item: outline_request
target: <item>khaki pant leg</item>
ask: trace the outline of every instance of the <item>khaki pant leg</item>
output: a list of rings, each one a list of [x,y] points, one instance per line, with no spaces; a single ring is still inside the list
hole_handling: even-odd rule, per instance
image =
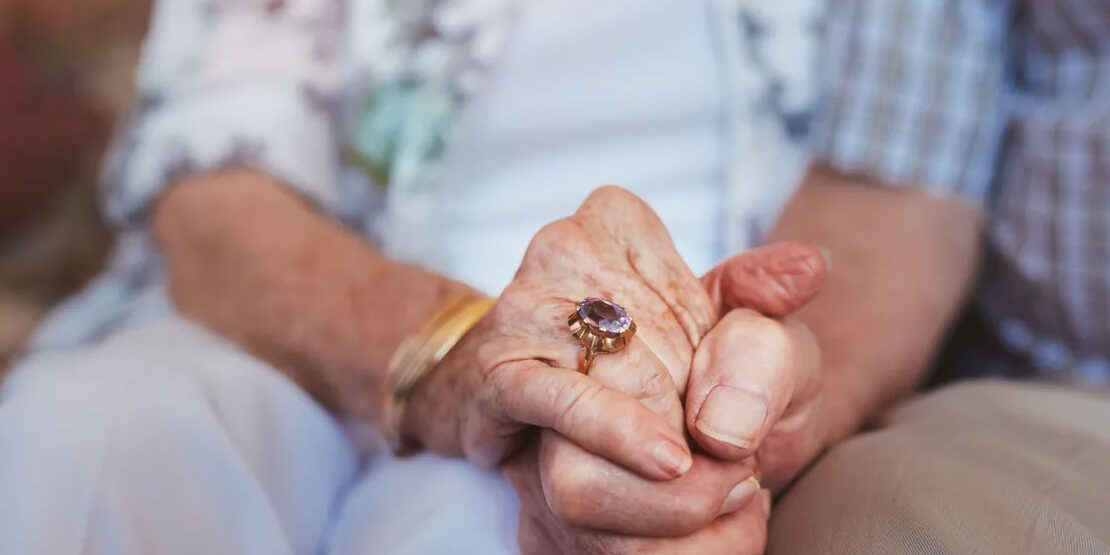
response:
[[[1110,553],[1110,394],[1041,384],[972,382],[949,387],[911,400],[890,411],[877,430],[862,434],[830,450],[776,504],[771,523],[769,554],[957,553],[992,554]]]

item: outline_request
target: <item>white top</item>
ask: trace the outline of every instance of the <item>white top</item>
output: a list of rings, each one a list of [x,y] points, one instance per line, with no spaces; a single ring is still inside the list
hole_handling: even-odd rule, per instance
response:
[[[463,114],[443,168],[442,185],[437,189],[434,236],[442,271],[495,295],[510,281],[531,237],[542,225],[570,214],[600,184],[621,184],[646,200],[658,212],[693,271],[704,272],[723,255],[720,243],[725,163],[724,90],[706,2],[686,0],[614,0],[599,6],[595,0],[563,0],[559,2],[527,1],[504,53],[491,70],[489,81]]]

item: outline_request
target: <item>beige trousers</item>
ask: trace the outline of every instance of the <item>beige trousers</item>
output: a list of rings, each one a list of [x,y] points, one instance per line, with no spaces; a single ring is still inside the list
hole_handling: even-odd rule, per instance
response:
[[[772,516],[769,554],[934,554],[999,554],[1110,553],[1110,394],[1048,385],[970,381],[915,398],[891,411],[876,430],[857,436],[828,452],[778,502]]]

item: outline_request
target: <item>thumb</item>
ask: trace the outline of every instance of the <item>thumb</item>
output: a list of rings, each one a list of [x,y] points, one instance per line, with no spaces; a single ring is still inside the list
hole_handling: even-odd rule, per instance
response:
[[[795,242],[781,242],[763,246],[735,255],[723,261],[701,279],[719,313],[724,314],[735,308],[748,308],[769,317],[781,317],[793,313],[815,297],[824,283],[830,267],[827,250],[813,245]]]

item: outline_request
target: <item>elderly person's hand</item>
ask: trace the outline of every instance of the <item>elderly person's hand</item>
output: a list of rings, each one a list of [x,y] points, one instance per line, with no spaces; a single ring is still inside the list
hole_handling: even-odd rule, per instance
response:
[[[659,219],[641,200],[618,188],[601,188],[574,215],[544,228],[534,239],[518,273],[488,317],[469,334],[416,393],[406,429],[410,435],[439,451],[463,450],[473,460],[492,463],[515,451],[527,437],[528,423],[547,428],[530,448],[505,465],[522,498],[521,543],[526,549],[665,549],[684,540],[711,552],[714,545],[733,551],[739,537],[755,551],[761,549],[769,499],[760,490],[752,459],[729,463],[699,454],[675,467],[660,466],[659,449],[643,441],[644,430],[666,436],[622,391],[664,418],[675,433],[683,433],[685,419],[681,401],[697,347],[718,319],[717,305],[729,307],[720,294],[697,280],[677,255]],[[730,295],[754,298],[756,307],[777,311],[776,301],[797,307],[817,290],[824,271],[817,250],[796,245],[753,252],[770,271],[726,284],[750,287],[752,292],[731,291]],[[591,295],[611,297],[628,306],[640,330],[625,352],[598,357],[587,378],[576,373],[578,346],[568,333],[567,318],[578,299]],[[733,266],[744,265],[746,258],[731,260]]]
[[[755,459],[727,450],[728,457],[744,461],[739,465],[695,453],[695,464],[683,477],[667,482],[649,482],[592,455],[552,431],[544,431],[534,447],[513,459],[505,468],[521,497],[522,508],[519,540],[525,553],[574,552],[601,553],[641,552],[760,553],[764,548],[771,496],[752,476]],[[819,250],[801,244],[780,244],[751,251],[729,259],[703,279],[714,302],[725,310],[735,306],[751,307],[766,314],[789,313],[812,298],[825,278],[825,265]],[[763,350],[779,349],[775,327],[754,313],[734,311],[725,316],[699,345],[690,379],[691,384],[744,383],[749,374],[761,373]],[[590,374],[615,389],[625,391],[635,388],[637,369],[632,367]],[[731,404],[713,409],[700,424],[735,428]],[[738,355],[751,357],[755,369],[730,357],[737,355],[737,346],[746,347]],[[808,345],[802,344],[807,360],[796,367],[811,372]],[[785,365],[778,369],[789,378],[795,367]],[[753,333],[735,346],[730,343],[748,331]],[[763,328],[752,329],[750,323],[758,317]],[[699,397],[690,389],[687,400]]]
[[[504,466],[522,499],[520,541],[526,551],[582,550],[599,552],[661,550],[682,546],[704,552],[763,549],[770,494],[760,491],[751,444],[738,448],[727,433],[750,424],[752,409],[740,399],[709,398],[712,386],[734,387],[746,395],[770,395],[754,386],[785,383],[804,393],[814,381],[794,377],[814,373],[816,357],[795,327],[758,314],[782,315],[807,302],[819,288],[826,268],[819,250],[802,245],[776,245],[734,257],[699,282],[677,254],[663,225],[647,205],[622,189],[607,186],[596,191],[574,215],[545,227],[532,241],[518,273],[489,314],[469,333],[413,395],[404,430],[408,436],[439,452],[462,452],[475,461],[495,465],[519,450],[535,425],[544,431]],[[594,295],[613,298],[630,309],[639,330],[625,351],[597,357],[588,376],[577,373],[579,344],[571,337],[566,321],[579,299]],[[771,406],[758,418],[760,440],[786,408]],[[682,434],[688,430],[716,456],[688,453]],[[750,310],[732,311],[718,322],[719,311],[744,306]]]
[[[763,552],[771,503],[770,492],[760,489],[756,478],[745,478],[735,485],[735,481],[751,474],[751,466],[719,461],[696,454],[694,466],[683,477],[667,482],[638,481],[575,449],[573,445],[550,430],[544,430],[537,441],[505,464],[506,473],[520,497],[521,507],[518,535],[519,546],[525,555],[559,553],[617,554],[622,553],[682,553],[743,555]],[[620,533],[595,526],[624,526]],[[586,462],[583,468],[572,463]]]
[[[403,429],[407,436],[438,452],[464,452],[471,460],[495,465],[521,446],[533,426],[555,430],[585,450],[652,479],[671,479],[684,473],[693,463],[683,435],[683,412],[678,384],[686,383],[695,347],[718,318],[704,287],[680,259],[659,219],[642,201],[620,188],[604,187],[594,192],[573,216],[548,225],[535,236],[516,275],[487,316],[472,329],[413,394]],[[597,357],[588,376],[577,372],[579,345],[568,329],[568,318],[579,300],[591,296],[609,297],[629,309],[639,329],[626,350]],[[620,393],[595,378],[599,376],[627,376]],[[748,476],[734,475],[720,497]]]

